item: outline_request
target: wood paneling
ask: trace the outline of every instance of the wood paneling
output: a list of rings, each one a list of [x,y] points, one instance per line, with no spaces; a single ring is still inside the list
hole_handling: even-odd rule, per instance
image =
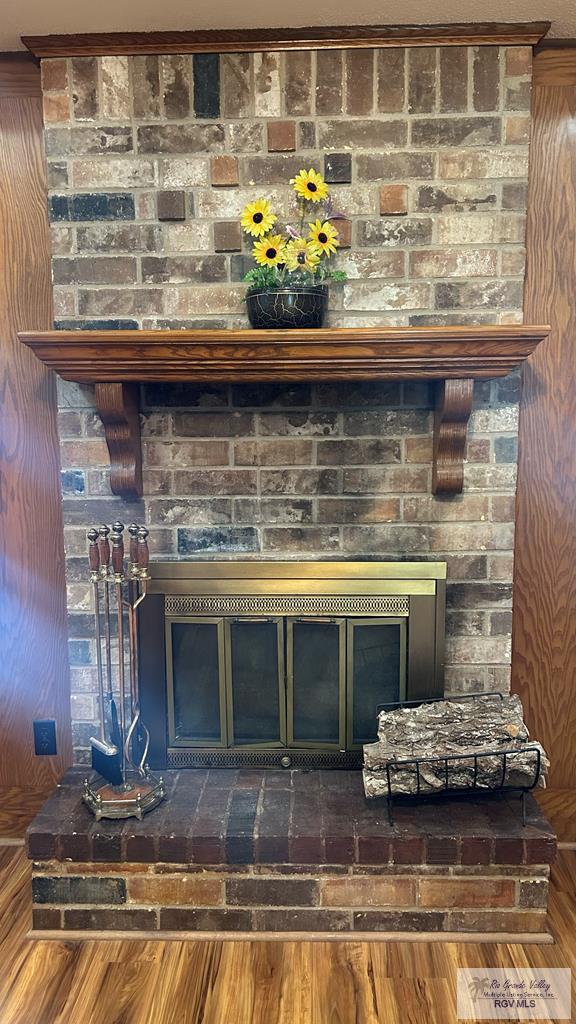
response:
[[[46,787],[37,788],[30,786],[0,786],[0,842],[7,837],[23,837],[28,826],[35,816],[46,799]]]
[[[9,97],[20,98],[28,96],[41,97],[41,81],[38,63],[31,55],[22,53],[6,54],[0,54],[0,99]]]
[[[533,66],[533,86],[572,86],[576,85],[576,41],[573,46],[568,48],[565,46],[548,48],[539,52]]]
[[[49,789],[71,760],[69,696],[63,545],[54,377],[18,342],[17,331],[33,322],[39,330],[51,326],[52,316],[45,169],[42,144],[41,100],[28,91],[29,62],[24,58],[26,74],[15,73],[11,91],[5,85],[17,62],[0,58],[0,80],[5,83],[0,99],[0,676],[0,786],[25,786]],[[56,718],[58,725],[58,757],[35,757],[32,727],[33,718]]]
[[[176,1024],[368,1024],[456,1024],[456,968],[567,967],[572,969],[575,998],[576,853],[562,851],[553,870],[550,923],[557,945],[488,944],[414,941],[369,942],[315,941],[174,941],[122,938],[99,941],[26,941],[30,918],[30,867],[22,850],[0,850],[0,1018],[3,1024]]]
[[[528,259],[525,292],[525,317],[547,320],[552,326],[550,335],[525,364],[520,414],[513,636],[513,689],[522,697],[530,730],[544,745],[551,757],[550,787],[569,788],[576,784],[576,257],[576,85],[565,85],[561,67],[556,85],[550,74],[544,83],[537,74],[534,92],[527,237]],[[544,53],[536,58],[536,68],[548,57]]]
[[[535,791],[535,798],[551,822],[556,833],[559,843],[576,846],[576,790],[548,789]]]
[[[342,26],[326,26],[299,28],[250,29],[108,33],[90,33],[69,35],[23,36],[21,41],[38,58],[76,55],[159,54],[205,52],[231,52],[356,47],[476,45],[536,45],[550,28],[550,21],[526,23],[473,23],[437,25],[385,26],[380,25]]]

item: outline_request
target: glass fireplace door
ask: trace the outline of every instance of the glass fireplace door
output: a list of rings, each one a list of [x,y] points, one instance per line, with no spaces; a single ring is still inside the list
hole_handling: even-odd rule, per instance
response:
[[[179,621],[173,620],[167,624],[166,636],[168,676],[168,730],[170,744],[177,746],[219,747],[227,745],[226,728],[226,690],[224,644],[224,618],[190,617]]]
[[[288,745],[296,747],[324,747],[342,750],[345,746],[346,727],[345,680],[346,664],[345,653],[346,635],[344,619],[303,619],[287,619],[287,727]]]
[[[283,620],[279,618],[238,619],[226,619],[226,675],[228,726],[228,741],[230,746],[284,746],[286,742],[286,706],[283,631]]]
[[[348,748],[354,748],[377,739],[377,705],[406,700],[406,619],[391,618],[368,618],[347,620],[347,694],[348,716]]]

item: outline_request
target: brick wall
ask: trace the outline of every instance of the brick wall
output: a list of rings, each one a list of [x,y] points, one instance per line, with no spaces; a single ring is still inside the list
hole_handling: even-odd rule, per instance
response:
[[[336,210],[345,212],[339,265],[350,275],[348,284],[332,288],[330,322],[335,325],[488,323],[521,321],[530,89],[530,50],[520,46],[274,54],[56,59],[42,62],[53,251],[56,326],[177,327],[246,325],[241,279],[248,265],[236,219],[246,201],[264,193],[286,219],[295,210],[288,178],[303,166],[321,169],[330,183]],[[60,422],[71,622],[72,701],[76,748],[82,761],[96,712],[89,590],[85,581],[85,526],[102,520],[144,518],[152,525],[155,552],[171,557],[342,558],[447,558],[449,571],[447,681],[450,690],[507,687],[509,680],[514,491],[516,463],[517,378],[477,385],[468,449],[464,495],[447,501],[430,497],[431,405],[426,385],[147,387],[143,395],[145,497],[133,507],[110,496],[105,445],[90,389],[61,384]]]

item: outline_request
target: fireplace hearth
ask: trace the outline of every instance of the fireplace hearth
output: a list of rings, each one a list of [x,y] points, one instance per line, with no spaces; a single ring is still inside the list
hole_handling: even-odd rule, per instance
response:
[[[443,655],[446,564],[442,563],[404,562],[157,562],[152,565],[149,592],[140,617],[140,677],[143,713],[151,729],[150,762],[153,768],[212,767],[360,767],[363,743],[375,739],[377,704],[439,696],[443,691]]]

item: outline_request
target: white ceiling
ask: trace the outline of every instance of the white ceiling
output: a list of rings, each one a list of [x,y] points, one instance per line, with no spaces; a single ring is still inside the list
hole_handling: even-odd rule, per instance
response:
[[[499,21],[520,22],[548,20],[552,22],[551,36],[576,38],[576,0],[476,0],[405,0],[400,4],[395,0],[356,0],[352,5],[342,0],[330,3],[311,4],[309,0],[291,0],[289,5],[262,0],[244,0],[239,4],[224,0],[194,0],[193,4],[183,0],[100,0],[96,3],[60,0],[4,0],[0,4],[0,51],[13,51],[22,48],[20,36],[68,33],[235,28],[354,24],[430,24],[446,22]]]

